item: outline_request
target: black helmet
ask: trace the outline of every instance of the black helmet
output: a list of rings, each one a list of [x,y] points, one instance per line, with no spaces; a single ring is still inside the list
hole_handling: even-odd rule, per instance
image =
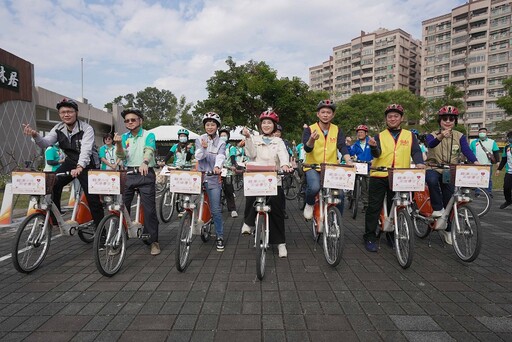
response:
[[[137,115],[139,118],[144,119],[144,117],[142,113],[139,109],[133,108],[130,108],[123,110],[121,113],[122,118],[124,119],[127,114],[131,113]]]
[[[65,98],[63,100],[57,103],[56,107],[58,110],[62,107],[70,107],[74,109],[76,111],[78,111],[78,107],[77,103],[73,100]]]
[[[330,108],[334,113],[336,109],[336,104],[331,100],[330,99],[326,99],[319,102],[317,106],[317,111],[325,107]]]

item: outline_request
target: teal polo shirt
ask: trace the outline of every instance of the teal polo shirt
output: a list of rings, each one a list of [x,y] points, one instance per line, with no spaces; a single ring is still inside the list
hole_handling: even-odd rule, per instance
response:
[[[122,134],[122,145],[126,155],[125,161],[125,165],[129,167],[136,167],[140,166],[145,158],[149,161],[149,167],[155,167],[156,163],[155,159],[156,141],[154,133],[148,131],[141,128],[135,136],[129,132]]]

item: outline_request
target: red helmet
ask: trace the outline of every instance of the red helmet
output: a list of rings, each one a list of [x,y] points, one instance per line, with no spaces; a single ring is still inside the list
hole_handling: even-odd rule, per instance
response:
[[[265,119],[268,119],[272,120],[275,124],[279,123],[279,118],[278,114],[273,111],[272,108],[269,108],[268,110],[262,113],[261,114],[259,118],[260,122],[261,121]]]
[[[388,106],[387,107],[385,111],[385,115],[386,115],[390,112],[396,112],[403,116],[404,112],[404,111],[403,107],[399,104],[392,104]]]
[[[359,125],[355,130],[356,132],[360,130],[362,130],[366,132],[368,132],[368,127],[365,125]]]
[[[440,110],[439,108],[438,115],[440,116],[445,115],[458,116],[459,114],[459,112],[457,108],[453,106],[443,106]]]

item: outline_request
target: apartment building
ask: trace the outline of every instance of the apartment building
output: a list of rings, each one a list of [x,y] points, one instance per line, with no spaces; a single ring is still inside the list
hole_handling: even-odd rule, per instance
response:
[[[443,96],[445,86],[454,85],[465,92],[466,115],[464,119],[470,130],[470,134],[475,135],[479,127],[486,127],[492,131],[496,122],[503,120],[506,116],[504,111],[496,106],[496,102],[499,97],[506,94],[501,82],[508,77],[512,71],[511,26],[511,18],[512,0],[470,0],[469,2],[453,9],[450,13],[426,20],[422,22],[422,53],[423,59],[422,82],[420,95],[428,99],[432,99]]]
[[[348,43],[334,47],[332,56],[324,63],[309,68],[309,85],[312,90],[327,90],[335,100],[342,100],[358,93],[369,93],[397,89],[408,89],[412,92],[419,95],[421,74],[421,41],[413,39],[411,35],[401,29],[389,30],[382,28],[376,31],[368,33],[361,31],[360,36],[354,38]]]

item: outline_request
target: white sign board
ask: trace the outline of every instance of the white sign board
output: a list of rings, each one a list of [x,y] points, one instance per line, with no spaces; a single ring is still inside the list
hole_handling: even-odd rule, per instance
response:
[[[490,171],[490,166],[478,165],[457,165],[456,168],[455,182],[455,186],[460,187],[467,187],[476,188],[476,187],[487,188],[489,185]]]
[[[90,194],[116,195],[121,194],[120,173],[116,171],[94,170],[88,170],[88,190]]]
[[[340,189],[353,190],[355,185],[356,172],[356,168],[353,166],[343,166],[325,165],[323,179],[323,187],[333,189]]]
[[[409,168],[411,169],[394,169],[392,173],[393,174],[392,185],[392,190],[395,191],[406,191],[404,192],[413,191],[424,191],[425,187],[425,169]]]
[[[368,175],[368,164],[366,163],[356,163],[358,162],[354,163],[356,170],[356,174],[364,175]]]
[[[273,196],[277,195],[277,172],[245,172],[243,181],[244,187],[244,196]]]
[[[169,182],[171,191],[176,193],[191,194],[200,194],[202,185],[202,176],[201,172],[194,171],[178,170],[172,170],[170,173],[170,178]]]
[[[46,177],[45,173],[37,172],[12,172],[12,193],[15,194],[41,195],[46,195]]]

